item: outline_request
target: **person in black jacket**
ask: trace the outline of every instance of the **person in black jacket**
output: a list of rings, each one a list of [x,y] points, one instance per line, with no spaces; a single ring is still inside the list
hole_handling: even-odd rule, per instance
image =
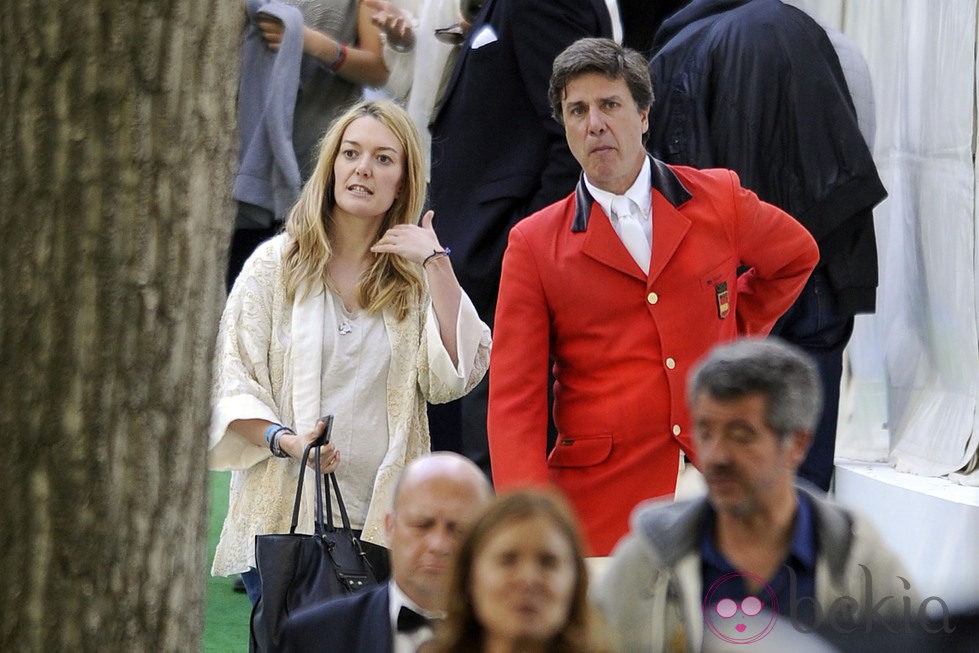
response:
[[[623,36],[622,45],[638,51],[649,58],[654,36],[665,19],[685,4],[689,0],[657,0],[653,2],[649,0],[618,0],[618,7],[623,29]]]
[[[519,220],[567,195],[574,188],[581,170],[569,150],[562,127],[551,116],[547,93],[553,60],[564,48],[582,37],[612,37],[612,23],[606,0],[484,0],[457,58],[432,125],[431,207],[436,211],[436,228],[445,245],[450,248],[459,280],[483,320],[492,327],[504,250],[510,227]],[[429,409],[433,449],[457,450],[478,463],[488,474],[490,463],[486,440],[487,382],[481,384],[463,399]]]
[[[799,298],[771,331],[813,355],[819,365],[826,401],[813,445],[798,474],[826,491],[831,483],[843,352],[852,332],[854,314],[874,312],[878,277],[872,210],[887,195],[861,132],[839,60],[823,28],[805,13],[778,0],[694,0],[666,19],[653,40],[650,68],[655,97],[649,120],[651,133],[646,146],[653,155],[669,163],[734,169],[742,185],[794,216],[811,232],[820,247],[820,262]]]

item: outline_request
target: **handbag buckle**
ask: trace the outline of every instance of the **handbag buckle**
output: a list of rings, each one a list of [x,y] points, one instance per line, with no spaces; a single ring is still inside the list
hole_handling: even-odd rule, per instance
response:
[[[339,580],[352,592],[362,589],[368,586],[368,579],[367,574],[361,573],[354,573],[337,570],[336,574]]]

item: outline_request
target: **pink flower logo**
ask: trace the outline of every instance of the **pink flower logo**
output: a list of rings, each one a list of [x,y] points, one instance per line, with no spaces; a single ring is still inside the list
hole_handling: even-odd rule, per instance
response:
[[[751,574],[733,572],[724,575],[710,586],[704,600],[703,608],[704,622],[711,632],[724,641],[735,644],[750,644],[764,638],[774,627],[778,617],[779,604],[774,591],[764,580]],[[728,584],[736,583],[736,588],[740,591],[744,583],[744,579],[749,579],[763,588],[756,596],[748,596],[739,603],[729,598],[715,600],[715,596],[727,594]]]

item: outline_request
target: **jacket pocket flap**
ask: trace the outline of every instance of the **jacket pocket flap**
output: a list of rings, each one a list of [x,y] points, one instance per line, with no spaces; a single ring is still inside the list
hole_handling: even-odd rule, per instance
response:
[[[560,436],[548,458],[548,465],[554,467],[585,467],[599,464],[605,461],[611,453],[613,440],[612,435],[599,435],[579,437]]]
[[[730,257],[718,265],[713,265],[710,269],[705,271],[700,274],[700,284],[703,289],[712,289],[718,284],[729,280],[736,275],[737,268],[735,259]],[[733,292],[734,288],[729,288]]]

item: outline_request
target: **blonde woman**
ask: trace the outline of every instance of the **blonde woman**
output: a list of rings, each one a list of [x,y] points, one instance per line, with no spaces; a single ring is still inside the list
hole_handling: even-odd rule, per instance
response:
[[[229,508],[211,571],[216,575],[242,574],[250,599],[257,600],[261,589],[254,567],[254,535],[288,531],[301,451],[322,432],[321,415],[335,415],[331,442],[322,448],[320,472],[336,472],[353,528],[360,529],[379,576],[387,576],[382,522],[397,479],[406,463],[430,450],[425,403],[450,401],[468,392],[486,373],[491,335],[454,277],[448,249],[442,247],[433,228],[431,210],[416,224],[424,199],[424,163],[416,129],[405,111],[389,101],[361,102],[337,119],[324,137],[314,172],[287,219],[286,232],[261,245],[246,263],[228,299],[219,332],[210,447],[212,469],[232,469]],[[301,530],[312,531],[312,500],[303,500]]]

